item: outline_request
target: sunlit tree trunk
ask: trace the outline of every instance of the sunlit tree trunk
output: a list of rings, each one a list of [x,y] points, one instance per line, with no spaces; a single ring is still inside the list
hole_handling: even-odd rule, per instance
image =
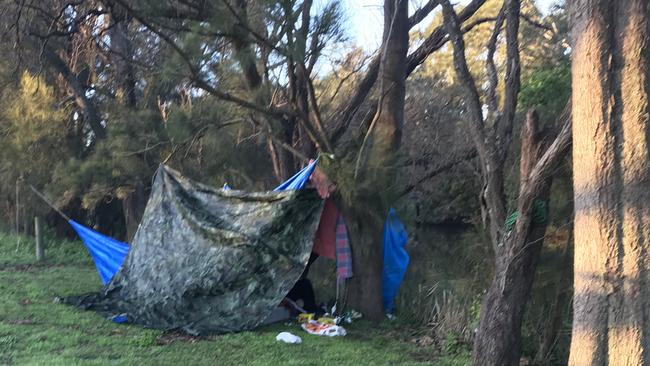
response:
[[[575,211],[574,316],[569,365],[650,365],[650,354],[647,349],[650,326],[650,290],[648,282],[650,235],[650,155],[649,90],[648,69],[650,60],[648,38],[650,0],[597,1],[593,0],[576,0],[571,2],[573,49],[572,83],[573,89],[574,142],[573,146]]]

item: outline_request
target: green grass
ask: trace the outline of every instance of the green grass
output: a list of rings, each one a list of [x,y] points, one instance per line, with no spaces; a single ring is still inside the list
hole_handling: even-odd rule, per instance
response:
[[[347,326],[348,337],[328,338],[309,335],[300,329],[297,324],[281,324],[252,331],[202,338],[192,338],[134,326],[113,324],[92,312],[83,311],[52,301],[55,297],[82,293],[99,289],[100,283],[96,271],[80,242],[57,242],[48,247],[46,264],[33,263],[33,243],[30,239],[0,234],[0,365],[204,365],[467,365],[467,355],[441,357],[433,347],[421,347],[409,341],[413,334],[403,325],[387,322],[377,325],[362,321]],[[281,331],[289,331],[303,338],[303,344],[291,345],[276,342],[275,335]]]

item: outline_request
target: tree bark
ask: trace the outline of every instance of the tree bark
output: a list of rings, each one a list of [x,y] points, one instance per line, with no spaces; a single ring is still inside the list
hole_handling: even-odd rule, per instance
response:
[[[148,198],[148,197],[145,191],[145,187],[141,183],[137,183],[133,191],[126,196],[122,201],[122,207],[126,230],[126,239],[129,243],[133,238],[138,228],[144,212]]]
[[[111,29],[110,33],[111,41],[112,61],[115,71],[115,80],[118,98],[121,103],[128,109],[133,110],[137,107],[136,82],[135,71],[133,65],[133,47],[129,33],[129,26],[131,18],[127,11],[123,7],[118,4],[113,4],[111,8]],[[122,208],[126,232],[126,240],[130,242],[133,238],[136,232],[145,209],[147,197],[145,193],[145,189],[142,183],[138,181],[134,184],[135,188],[122,199]]]
[[[86,95],[87,88],[59,55],[56,50],[47,45],[43,47],[43,53],[45,57],[57,73],[61,75],[66,82],[71,91],[76,103],[82,111],[84,119],[88,124],[94,133],[97,139],[102,139],[106,137],[106,132],[101,123],[102,119],[99,111],[93,100]]]
[[[383,260],[383,244],[382,237],[383,221],[394,196],[393,186],[395,167],[394,160],[396,151],[399,145],[404,115],[405,93],[406,57],[408,46],[408,0],[384,0],[384,30],[380,79],[381,85],[379,106],[367,135],[367,154],[364,154],[364,145],[359,150],[354,174],[359,173],[359,180],[355,180],[356,187],[351,188],[356,192],[344,211],[349,224],[354,247],[353,260],[355,275],[352,280],[349,303],[353,307],[360,310],[368,319],[381,320],[384,314],[381,287]]]
[[[110,37],[111,41],[110,45],[112,53],[112,61],[115,71],[114,75],[119,97],[128,108],[136,108],[137,99],[136,92],[136,78],[133,63],[133,48],[131,40],[129,36],[129,25],[131,20],[126,10],[118,5],[114,5],[111,10],[111,20]]]
[[[570,3],[573,43],[572,78],[574,125],[573,169],[575,213],[574,304],[573,329],[569,365],[650,365],[650,353],[647,348],[650,326],[650,292],[647,275],[650,265],[648,254],[650,242],[650,155],[649,89],[648,66],[650,62],[648,43],[650,2],[645,0],[597,1],[593,0],[575,0]]]
[[[349,292],[348,306],[361,312],[365,318],[373,320],[383,320],[384,313],[382,297],[382,281],[383,257],[382,236],[383,218],[379,213],[382,208],[374,206],[364,208],[352,202],[351,204],[343,204],[343,212],[353,248],[353,269],[354,275],[349,282]]]
[[[552,179],[549,174],[537,174],[536,171],[545,158],[551,152],[557,160],[568,148],[568,143],[560,145],[554,144],[547,149],[543,149],[542,141],[537,130],[537,113],[529,112],[522,134],[520,164],[520,197],[518,201],[518,218],[511,231],[504,234],[499,247],[503,248],[503,253],[495,258],[495,275],[482,304],[480,321],[473,349],[473,360],[475,365],[519,365],[521,354],[521,326],[534,278],[547,226],[546,221],[541,222],[533,220],[533,209],[534,201],[541,201],[547,207]],[[565,125],[556,142],[567,138],[569,128]]]

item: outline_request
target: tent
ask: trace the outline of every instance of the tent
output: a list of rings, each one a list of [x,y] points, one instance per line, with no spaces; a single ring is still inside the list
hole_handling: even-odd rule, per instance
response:
[[[281,301],[302,273],[311,252],[314,235],[319,223],[323,202],[313,189],[303,189],[315,167],[315,161],[272,192],[250,193],[226,189],[216,189],[190,180],[168,167],[161,166],[155,175],[151,195],[140,225],[131,246],[111,239],[71,221],[73,226],[91,253],[105,286],[99,292],[63,299],[68,303],[99,312],[106,316],[149,327],[164,329],[181,329],[191,334],[231,332],[255,328],[261,324]]]

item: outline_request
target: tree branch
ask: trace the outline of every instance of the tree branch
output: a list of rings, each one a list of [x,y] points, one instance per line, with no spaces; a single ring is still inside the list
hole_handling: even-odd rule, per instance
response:
[[[61,74],[74,95],[77,104],[83,111],[84,118],[98,139],[102,139],[106,137],[106,132],[104,128],[101,124],[101,116],[94,103],[86,95],[86,88],[82,85],[77,76],[72,71],[64,61],[47,43],[42,50],[44,55],[57,72]]]
[[[527,157],[522,154],[522,166],[527,165],[528,169],[522,169],[521,183],[519,192],[518,209],[519,214],[516,222],[513,235],[516,236],[509,242],[524,245],[529,245],[524,239],[528,234],[531,224],[531,217],[530,213],[537,198],[548,185],[552,171],[557,165],[561,159],[568,150],[571,143],[572,131],[571,105],[569,101],[558,119],[558,123],[563,127],[550,146],[539,156],[540,141],[533,138],[528,141],[537,151],[530,151]],[[536,126],[536,112],[530,111],[527,117],[527,121],[522,134],[534,135],[536,131],[527,131]],[[510,248],[510,250],[523,250],[524,248]],[[526,149],[526,145],[522,145],[522,149]]]
[[[531,171],[529,177],[529,181],[531,186],[528,190],[537,191],[539,182],[547,178],[571,145],[572,139],[572,125],[571,100],[569,100],[563,111],[558,118],[557,126],[563,126],[554,140],[537,162]]]
[[[505,159],[515,116],[520,86],[520,65],[519,44],[518,40],[519,32],[519,24],[520,4],[519,0],[506,0],[506,61],[505,92],[503,110],[501,116],[497,122],[496,131],[497,144],[501,145],[500,159]]]
[[[377,79],[379,73],[380,55],[376,55],[369,64],[367,72],[357,87],[356,91],[349,101],[346,106],[342,108],[335,118],[335,124],[330,138],[334,143],[340,139],[359,108],[369,94]],[[443,24],[434,30],[420,46],[407,57],[406,77],[408,77],[428,56],[442,47],[446,42],[446,30]],[[459,13],[459,19],[465,21],[476,13],[486,0],[473,0]],[[464,31],[469,31],[480,22],[475,22],[467,27]],[[490,20],[486,18],[481,23]]]
[[[408,56],[407,75],[408,75],[428,57],[432,53],[442,47],[446,41],[445,39],[447,32],[445,25],[443,24],[432,31],[430,34],[420,46]],[[463,22],[467,20],[475,14],[485,2],[487,0],[472,0],[457,16],[459,22]]]
[[[426,4],[414,12],[414,13],[408,20],[409,24],[409,28],[413,28],[414,26],[418,24],[429,14],[439,5],[439,0],[429,0]]]
[[[498,77],[496,67],[494,61],[494,57],[499,34],[500,34],[503,23],[505,19],[505,2],[498,14],[492,33],[487,46],[486,67],[486,71],[488,78],[488,85],[486,95],[486,102],[489,115],[492,115],[498,111],[498,101],[496,91],[498,84]]]
[[[488,151],[486,144],[483,126],[482,105],[480,99],[479,93],[468,67],[465,55],[465,46],[458,19],[456,13],[448,0],[441,0],[443,11],[444,23],[450,38],[453,48],[454,67],[457,75],[466,92],[468,98],[466,102],[470,118],[469,124],[471,133],[479,155],[483,162],[487,161]]]
[[[402,197],[410,192],[426,181],[446,171],[463,162],[473,159],[477,156],[476,150],[470,149],[457,158],[436,167],[428,171],[415,182],[415,183],[408,186],[401,192],[400,191],[399,197]]]

